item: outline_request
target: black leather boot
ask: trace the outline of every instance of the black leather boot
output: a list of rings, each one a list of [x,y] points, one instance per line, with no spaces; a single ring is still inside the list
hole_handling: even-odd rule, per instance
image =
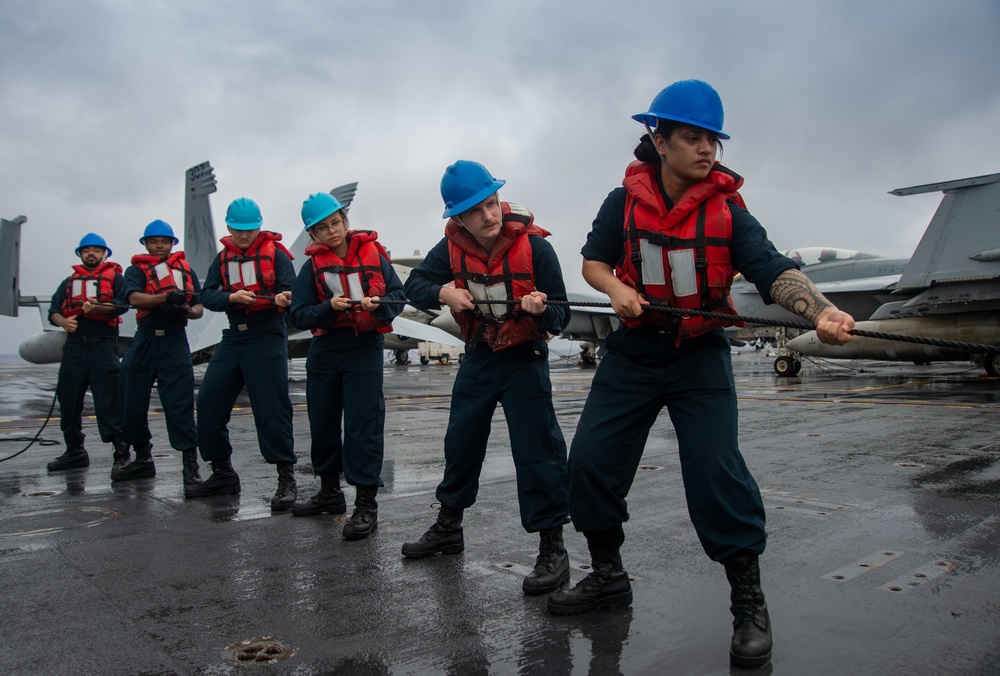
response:
[[[231,465],[231,461],[227,457],[224,461],[211,461],[212,473],[206,481],[185,487],[185,498],[196,498],[236,494],[240,493],[241,489],[239,477]]]
[[[342,534],[343,538],[353,540],[365,538],[377,530],[377,523],[378,507],[376,499],[378,486],[356,486],[357,493],[354,511],[349,522],[345,524]]]
[[[300,516],[313,516],[323,514],[346,514],[346,501],[340,485],[340,475],[336,474],[320,474],[321,488],[319,492],[308,500],[295,502],[291,509],[293,515]]]
[[[767,604],[764,600],[764,593],[760,589],[760,566],[754,554],[739,554],[723,562],[732,592],[729,597],[732,604],[729,609],[733,614],[733,642],[729,649],[729,664],[746,669],[758,669],[771,661],[771,619],[767,613]]]
[[[112,477],[114,481],[115,470],[121,470],[129,464],[130,460],[129,443],[120,437],[111,442],[114,449],[113,454]]]
[[[113,468],[111,474],[112,481],[125,481],[146,478],[150,478],[155,476],[155,467],[151,453],[152,445],[148,443],[135,449],[136,453],[136,458],[130,463],[119,468]],[[126,456],[128,452],[126,443]]]
[[[185,488],[199,484],[202,482],[199,468],[197,448],[193,448],[182,451],[182,469],[183,485]]]
[[[438,553],[447,554],[457,554],[464,550],[463,530],[461,526],[463,515],[463,509],[453,509],[442,505],[439,512],[438,519],[418,541],[405,543],[402,547],[402,554],[409,558],[422,558],[432,556]]]
[[[89,456],[85,448],[81,447],[70,447],[63,454],[47,464],[48,471],[57,471],[75,468],[89,467]]]
[[[633,596],[628,575],[623,569],[619,549],[601,549],[591,546],[592,572],[571,589],[557,591],[550,596],[547,602],[549,613],[560,615],[568,615],[581,613],[602,607],[619,607],[631,605]]]
[[[760,578],[758,557],[751,554],[735,556],[724,562],[727,577],[731,586],[731,611],[734,617],[733,624],[734,630],[730,652],[730,661],[733,666],[750,669],[760,668],[771,660],[772,639],[768,611],[760,585]]]
[[[286,462],[277,462],[278,484],[278,488],[271,500],[271,507],[272,511],[285,511],[291,508],[295,502],[297,495],[297,486],[294,474],[294,464]]]
[[[540,540],[539,551],[534,568],[525,578],[523,582],[523,590],[525,594],[538,595],[552,592],[570,580],[568,556],[564,546],[562,526],[540,531]]]

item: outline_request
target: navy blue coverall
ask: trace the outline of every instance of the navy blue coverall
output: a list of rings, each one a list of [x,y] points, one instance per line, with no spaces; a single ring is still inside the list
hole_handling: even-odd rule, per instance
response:
[[[307,404],[311,437],[311,458],[314,471],[319,475],[339,476],[342,471],[348,484],[356,486],[384,486],[380,475],[383,461],[385,408],[383,385],[384,337],[375,330],[357,334],[353,328],[339,327],[311,340],[306,361],[307,381]],[[290,318],[292,325],[301,330],[331,327],[340,312],[318,297],[312,263],[303,263],[293,288]],[[385,300],[405,300],[402,283],[389,261],[381,257],[381,273],[386,284]],[[388,323],[402,311],[402,304],[382,304],[373,312],[376,319]]]
[[[223,281],[220,269],[221,255],[217,255],[209,268],[201,294],[202,304],[208,310],[227,313],[230,322],[207,367],[197,399],[198,446],[202,458],[207,462],[227,460],[232,454],[228,425],[235,402],[245,385],[250,400],[261,454],[268,463],[295,463],[291,404],[288,392],[288,356],[285,314],[275,309],[250,312],[229,303],[230,292],[223,289]],[[276,279],[276,293],[290,291],[295,280],[295,271],[286,253],[276,249],[274,262]]]
[[[57,390],[60,407],[60,424],[67,449],[84,448],[85,435],[82,431],[82,414],[86,389],[91,388],[100,439],[107,444],[123,437],[119,409],[120,360],[118,354],[118,328],[101,319],[90,319],[77,314],[77,330],[67,335],[58,375]],[[113,301],[121,310],[107,315],[110,320],[124,313],[128,310],[123,293],[124,286],[122,274],[116,274],[112,287],[114,296]],[[52,296],[48,313],[50,323],[53,314],[62,314],[69,278],[65,278]]]
[[[605,340],[607,350],[596,373],[570,451],[570,508],[575,529],[584,532],[590,544],[617,550],[624,541],[623,523],[629,519],[626,498],[638,467],[650,429],[663,407],[667,408],[677,436],[685,494],[690,516],[705,552],[717,562],[742,552],[762,553],[766,545],[765,514],[759,490],[738,448],[738,415],[730,346],[722,329],[675,345],[675,337],[650,328],[629,329],[624,323]],[[731,259],[734,267],[756,285],[765,303],[771,303],[770,286],[783,271],[797,268],[795,263],[777,252],[760,223],[745,209],[729,204],[732,215]],[[603,262],[615,269],[625,253],[625,188],[617,188],[606,197],[581,253],[585,259]],[[668,209],[673,204],[660,188]]]
[[[150,442],[151,436],[148,425],[148,413],[152,387],[156,381],[161,404],[163,408],[170,446],[179,451],[194,449],[198,444],[194,410],[194,375],[190,349],[186,333],[187,318],[170,315],[159,306],[137,321],[136,333],[127,348],[122,361],[121,384],[121,402],[124,421],[123,434],[133,448],[139,448]],[[132,293],[146,293],[147,277],[142,268],[132,264],[124,272],[124,296],[127,300]],[[191,271],[195,294],[200,293],[201,287],[196,274]]]
[[[449,420],[444,443],[446,465],[443,479],[436,490],[436,498],[441,504],[454,509],[465,509],[475,503],[493,417],[498,403],[502,405],[507,422],[515,468],[522,525],[528,533],[561,526],[568,522],[566,444],[554,412],[548,362],[548,344],[544,341],[531,341],[494,353],[483,340],[473,349],[467,351],[458,371],[453,387]],[[424,309],[440,309],[438,298],[441,287],[455,278],[450,263],[447,238],[443,238],[411,272],[404,286],[407,296],[414,306]],[[530,236],[535,286],[551,300],[566,300],[566,292],[559,263],[552,246],[540,236]],[[541,329],[557,335],[569,322],[569,312],[566,306],[547,305],[543,315],[534,318]]]

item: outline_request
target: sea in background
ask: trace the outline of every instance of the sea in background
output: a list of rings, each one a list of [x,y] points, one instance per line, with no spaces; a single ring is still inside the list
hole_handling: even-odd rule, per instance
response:
[[[59,364],[36,365],[26,362],[16,355],[0,355],[0,421],[46,418],[54,400]],[[88,396],[88,414],[92,414],[92,402]],[[54,415],[59,416],[57,405]],[[58,434],[58,422],[54,428]]]

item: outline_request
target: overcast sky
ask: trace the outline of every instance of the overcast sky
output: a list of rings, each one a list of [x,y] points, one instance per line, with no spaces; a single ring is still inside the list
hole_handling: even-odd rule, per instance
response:
[[[49,296],[76,260],[72,251],[86,231],[102,233],[122,264],[141,249],[137,240],[147,222],[160,217],[182,232],[184,171],[206,160],[215,167],[219,191],[211,197],[218,234],[228,202],[245,195],[261,204],[265,227],[293,240],[302,227],[298,211],[306,195],[355,180],[360,184],[351,212],[352,227],[377,230],[384,245],[397,256],[426,251],[443,235],[439,181],[446,165],[460,158],[477,160],[508,182],[500,196],[532,209],[559,254],[569,290],[583,291],[579,252],[601,201],[619,183],[642,129],[629,115],[646,110],[657,91],[678,79],[703,78],[719,91],[726,109],[724,162],[747,179],[742,194],[779,249],[830,245],[901,257],[911,254],[939,200],[939,193],[901,198],[886,195],[893,188],[1000,172],[1000,2],[996,0],[840,0],[836,2],[744,0],[655,3],[552,0],[485,2],[308,2],[291,0],[189,1],[4,0],[0,10],[0,215],[9,219],[24,213],[21,294]],[[32,309],[28,318],[0,319],[0,353],[15,353],[18,342],[40,328]]]

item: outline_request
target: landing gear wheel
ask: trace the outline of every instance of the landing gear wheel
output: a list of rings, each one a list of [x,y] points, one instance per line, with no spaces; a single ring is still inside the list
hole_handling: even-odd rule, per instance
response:
[[[797,374],[801,368],[801,362],[789,356],[779,356],[775,361],[773,366],[776,373],[779,377],[791,377]]]
[[[1000,377],[1000,353],[992,353],[986,355],[984,359],[984,366],[987,374],[992,377]]]

